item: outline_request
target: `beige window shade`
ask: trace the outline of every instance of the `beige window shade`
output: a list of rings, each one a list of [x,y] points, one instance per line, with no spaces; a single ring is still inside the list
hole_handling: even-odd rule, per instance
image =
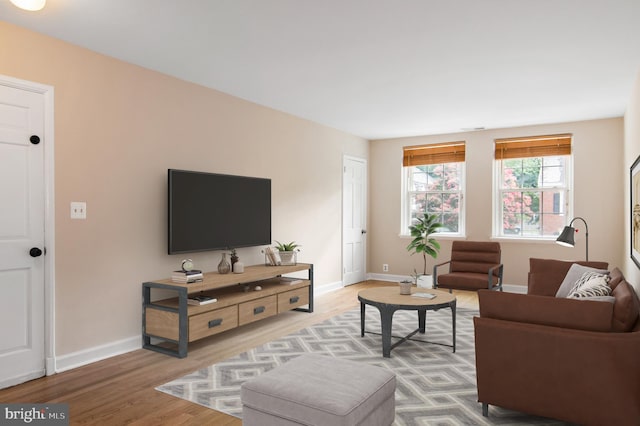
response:
[[[465,162],[465,142],[452,142],[448,143],[403,147],[403,167],[413,166],[459,162]]]
[[[568,134],[563,134],[559,135],[553,135],[534,137],[503,139],[495,139],[495,159],[498,160],[516,158],[539,157],[544,156],[571,155],[571,147],[572,135]]]

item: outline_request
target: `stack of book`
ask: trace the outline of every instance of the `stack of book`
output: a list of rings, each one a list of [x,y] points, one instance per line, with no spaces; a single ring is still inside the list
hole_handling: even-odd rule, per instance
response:
[[[198,270],[193,270],[185,271],[183,270],[173,271],[171,278],[173,282],[180,283],[190,283],[199,282],[203,280],[203,276],[202,271]]]
[[[281,264],[281,261],[279,256],[277,252],[275,251],[270,247],[266,247],[264,251],[265,253],[265,264],[268,265],[273,266],[277,266]]]
[[[217,299],[206,295],[199,295],[195,296],[191,296],[187,299],[187,303],[190,305],[203,305],[211,303],[217,302]]]

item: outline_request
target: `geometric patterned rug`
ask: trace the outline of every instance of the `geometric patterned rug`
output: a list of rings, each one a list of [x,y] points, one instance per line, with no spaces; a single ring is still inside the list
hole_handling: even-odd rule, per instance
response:
[[[481,406],[476,400],[474,335],[472,317],[478,315],[477,311],[458,308],[456,326],[456,353],[451,347],[409,340],[391,350],[391,358],[382,358],[381,335],[368,333],[360,338],[360,309],[350,311],[250,350],[234,357],[197,371],[158,387],[159,391],[241,418],[240,386],[244,382],[305,353],[313,353],[354,360],[386,368],[395,372],[397,381],[395,425],[561,425],[565,423],[490,406],[489,418],[482,417]],[[425,339],[447,345],[451,344],[451,314],[449,309],[427,312],[426,335],[416,335],[413,339]],[[396,311],[393,318],[393,335],[403,337],[417,328],[417,313],[413,311]],[[366,330],[380,333],[380,317],[377,309],[367,306],[366,315]]]

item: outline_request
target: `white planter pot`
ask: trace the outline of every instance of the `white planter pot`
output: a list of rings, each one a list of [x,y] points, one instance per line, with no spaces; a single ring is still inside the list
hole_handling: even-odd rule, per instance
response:
[[[419,275],[417,279],[417,287],[420,288],[433,288],[433,276],[431,275]]]

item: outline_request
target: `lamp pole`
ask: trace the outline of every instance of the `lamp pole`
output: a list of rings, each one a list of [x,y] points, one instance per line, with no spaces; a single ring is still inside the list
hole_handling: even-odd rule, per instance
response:
[[[569,225],[571,228],[573,223],[573,222],[578,219],[579,219],[584,223],[585,227],[586,247],[586,261],[588,261],[588,241],[589,235],[588,226],[585,220],[581,217],[576,217],[572,219]]]

